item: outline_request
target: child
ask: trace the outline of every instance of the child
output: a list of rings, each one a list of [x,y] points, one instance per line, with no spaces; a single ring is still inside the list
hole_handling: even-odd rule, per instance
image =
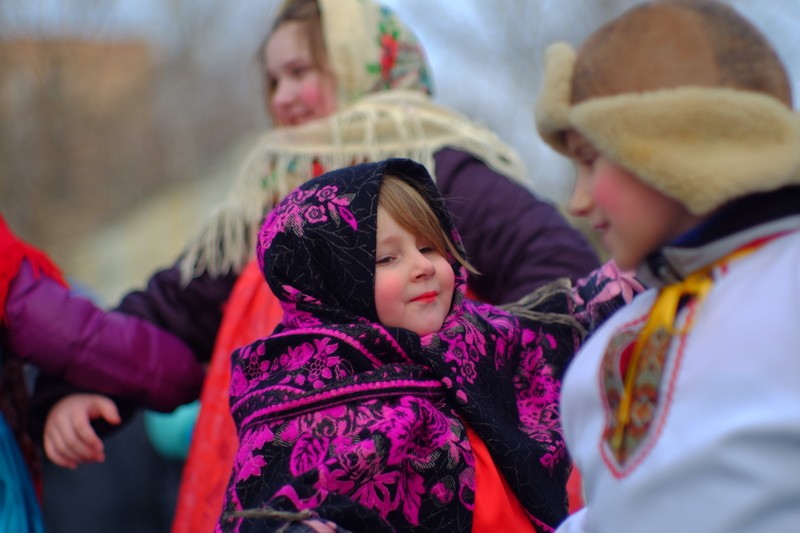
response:
[[[121,314],[104,312],[85,299],[71,292],[58,269],[45,254],[17,238],[0,215],[0,531],[39,532],[43,528],[33,486],[38,486],[41,468],[29,431],[27,417],[28,387],[24,363],[34,364],[40,371],[59,376],[77,386],[90,387],[107,394],[113,393],[154,409],[168,411],[197,396],[205,372],[187,347],[176,338],[139,319]],[[116,407],[111,402],[91,408],[105,409],[103,414],[112,423],[120,423]],[[103,456],[102,443],[85,448],[86,455],[100,460]],[[120,349],[118,342],[123,336],[136,350]],[[74,466],[70,458],[64,457],[65,466]]]
[[[767,40],[732,8],[714,1],[680,0],[643,3],[596,31],[575,54],[566,44],[553,45],[546,55],[546,78],[536,118],[544,138],[576,163],[579,178],[570,204],[575,213],[590,218],[621,268],[638,268],[639,278],[652,287],[610,319],[584,346],[566,375],[560,406],[568,449],[585,480],[587,507],[567,520],[558,531],[737,532],[790,532],[800,525],[800,335],[796,326],[800,288],[800,122],[791,108],[791,89],[785,69]]]
[[[219,528],[225,531],[265,530],[296,521],[324,531],[320,521],[353,531],[485,531],[502,523],[514,531],[550,531],[566,514],[565,486],[570,464],[564,452],[556,405],[562,368],[574,351],[580,325],[601,319],[622,303],[622,284],[598,271],[581,290],[602,295],[587,305],[570,292],[549,288],[550,297],[536,307],[538,320],[517,318],[499,308],[465,299],[466,254],[439,192],[423,166],[404,158],[336,170],[299,186],[268,216],[259,236],[257,259],[265,277],[284,310],[283,320],[272,335],[234,352],[231,385],[231,407],[240,443]]]
[[[291,0],[284,3],[273,26],[258,53],[263,72],[266,106],[276,126],[261,137],[230,195],[198,230],[181,263],[183,280],[175,267],[154,275],[145,291],[130,293],[119,309],[155,322],[192,346],[199,360],[212,362],[201,400],[202,407],[184,474],[173,533],[193,533],[210,530],[218,517],[236,445],[227,399],[231,351],[270,332],[280,317],[280,309],[254,262],[255,238],[265,213],[294,187],[317,174],[359,162],[392,157],[412,157],[426,165],[447,200],[472,262],[481,275],[470,277],[470,292],[480,299],[497,304],[508,303],[559,277],[580,278],[599,265],[591,246],[549,204],[535,197],[524,185],[524,170],[516,153],[490,131],[431,101],[432,82],[424,52],[412,33],[394,13],[372,0]]]

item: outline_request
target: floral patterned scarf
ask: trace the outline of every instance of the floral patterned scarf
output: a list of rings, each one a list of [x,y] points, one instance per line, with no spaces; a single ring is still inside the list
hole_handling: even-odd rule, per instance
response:
[[[316,515],[353,531],[470,531],[476,486],[474,459],[466,432],[468,426],[478,434],[538,530],[548,531],[566,517],[565,486],[569,469],[556,406],[562,372],[580,337],[573,323],[518,318],[501,309],[464,299],[466,271],[453,259],[457,285],[451,310],[439,332],[421,337],[405,329],[379,325],[374,298],[374,277],[378,194],[383,176],[388,173],[410,182],[422,193],[462,253],[459,239],[443,201],[425,167],[408,159],[395,159],[336,170],[306,183],[288,196],[268,217],[259,236],[257,258],[272,291],[281,301],[285,317],[272,335],[233,352],[231,406],[240,442],[220,524],[221,531],[250,531]],[[607,302],[618,295],[583,284],[583,295],[554,291],[536,307],[542,313],[576,317],[590,292],[606,293]],[[584,324],[610,311],[610,307],[591,316]]]
[[[464,116],[432,102],[433,85],[424,51],[415,36],[392,11],[373,0],[318,0],[325,48],[337,82],[337,111],[329,117],[294,127],[279,127],[265,132],[257,141],[244,164],[237,182],[228,196],[201,225],[186,251],[182,264],[182,276],[187,280],[206,271],[214,275],[231,271],[239,272],[252,257],[257,233],[265,213],[298,185],[321,173],[357,163],[397,157],[411,158],[424,164],[435,178],[434,154],[446,146],[470,153],[498,172],[518,181],[526,179],[524,165],[516,152],[489,130]]]

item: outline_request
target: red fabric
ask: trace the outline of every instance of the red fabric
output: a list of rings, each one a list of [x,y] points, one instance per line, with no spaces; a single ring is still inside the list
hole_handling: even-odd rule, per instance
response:
[[[579,510],[584,507],[582,478],[577,468],[573,468],[572,472],[567,483],[567,491],[569,502],[568,512],[571,514]]]
[[[200,398],[201,407],[183,472],[172,529],[172,533],[204,533],[213,531],[219,518],[227,485],[238,446],[238,441],[229,405],[230,356],[236,348],[247,345],[271,333],[282,317],[280,305],[264,280],[254,259],[246,266],[236,282],[226,305],[208,372]]]
[[[467,434],[475,459],[476,479],[476,491],[472,533],[496,533],[501,524],[504,530],[516,533],[535,533],[535,529],[521,504],[505,479],[497,469],[484,443],[472,429],[468,427]]]
[[[7,298],[10,284],[15,279],[23,261],[27,259],[35,275],[45,275],[57,281],[63,285],[67,285],[59,268],[43,252],[19,239],[11,232],[2,216],[0,216],[0,324],[5,319],[5,305]]]
[[[39,501],[42,502],[42,490],[41,467],[34,445],[26,429],[27,425],[25,422],[28,393],[24,383],[23,366],[20,361],[3,361],[3,367],[0,371],[0,409],[4,414],[17,439],[24,458],[31,474]],[[46,275],[66,287],[67,285],[59,268],[41,251],[16,237],[8,227],[2,215],[0,215],[0,325],[5,324],[5,309],[11,283],[17,276],[24,260],[30,264],[34,276]]]

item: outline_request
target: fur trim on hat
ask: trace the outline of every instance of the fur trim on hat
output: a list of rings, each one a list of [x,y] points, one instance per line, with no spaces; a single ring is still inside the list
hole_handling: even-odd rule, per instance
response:
[[[543,139],[558,152],[567,155],[567,150],[563,138],[563,131],[569,128],[568,116],[570,109],[570,99],[573,74],[577,55],[573,48],[567,43],[562,42],[552,44],[546,49],[544,57],[544,83],[542,87],[536,104],[535,113],[537,128]]]
[[[727,88],[683,87],[589,99],[570,107],[569,70],[574,64],[574,52],[570,55],[561,44],[549,47],[546,57],[545,82],[537,108],[537,124],[543,138],[558,152],[567,154],[562,132],[571,128],[582,134],[604,154],[661,192],[679,201],[695,214],[705,214],[738,197],[753,193],[774,190],[787,185],[800,184],[800,117],[780,101],[765,94]]]
[[[786,185],[800,184],[800,117],[774,98],[758,93],[721,88],[686,87],[643,93],[591,99],[574,107],[570,113],[570,122],[604,154],[633,172],[641,179],[665,194],[679,201],[695,214],[706,214],[732,199],[751,193],[774,190]]]

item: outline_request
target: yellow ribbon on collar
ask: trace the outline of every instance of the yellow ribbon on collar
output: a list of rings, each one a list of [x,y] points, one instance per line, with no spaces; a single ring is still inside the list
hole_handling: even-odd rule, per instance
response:
[[[780,233],[750,243],[725,256],[712,264],[690,275],[681,282],[666,286],[661,289],[650,312],[646,323],[638,336],[628,365],[625,371],[623,392],[616,418],[616,424],[611,444],[614,449],[620,449],[625,431],[630,422],[634,383],[637,373],[642,351],[653,334],[662,329],[671,335],[675,333],[674,326],[680,304],[683,298],[693,297],[702,302],[715,284],[711,272],[716,268],[748,255],[774,238],[784,234]],[[691,328],[691,323],[687,323],[681,334],[687,334]]]

